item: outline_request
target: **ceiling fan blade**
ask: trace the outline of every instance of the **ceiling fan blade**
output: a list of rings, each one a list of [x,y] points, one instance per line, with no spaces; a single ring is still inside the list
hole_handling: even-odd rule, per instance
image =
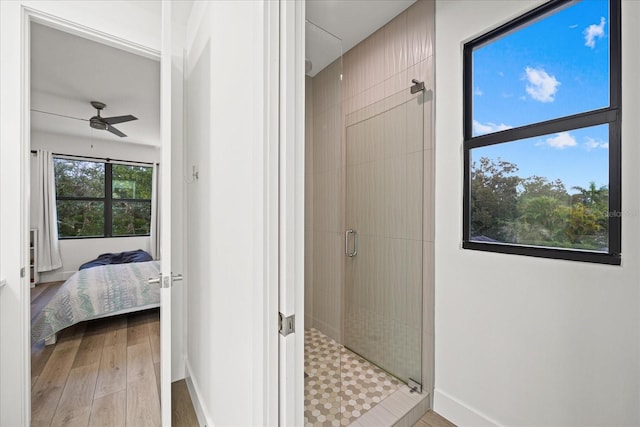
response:
[[[108,124],[106,130],[120,137],[126,137],[127,135],[122,132],[114,127]]]
[[[122,115],[124,116],[104,117],[101,120],[108,124],[116,124],[129,121],[136,120],[138,119],[135,116],[131,115]]]
[[[57,116],[62,117],[69,118],[77,120],[85,121],[89,121],[88,119],[80,118],[66,115],[55,113],[45,111],[34,109],[31,110],[31,111],[45,114]]]

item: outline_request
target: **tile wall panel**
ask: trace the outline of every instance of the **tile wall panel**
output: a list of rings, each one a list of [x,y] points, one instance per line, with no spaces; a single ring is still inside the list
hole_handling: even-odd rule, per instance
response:
[[[384,67],[385,71],[384,76],[384,80],[399,73],[407,68],[408,57],[407,44],[407,13],[403,12],[383,27],[385,55]]]
[[[339,192],[335,189],[340,187],[341,179],[341,172],[338,168],[324,172],[320,172],[314,176],[314,231],[336,232],[340,232],[342,228],[341,214],[342,210],[342,201]]]
[[[387,62],[385,56],[386,51],[385,44],[385,37],[384,30],[382,29],[374,33],[362,42],[364,50],[363,56],[364,70],[364,84],[361,85],[365,90],[384,81],[385,75],[385,63]]]
[[[409,59],[409,65],[416,64],[433,55],[433,38],[434,32],[433,28],[434,18],[434,11],[433,2],[425,1],[417,1],[411,8],[407,10],[407,31]]]
[[[433,242],[435,234],[435,219],[434,221],[435,209],[434,186],[433,176],[435,176],[434,165],[434,150],[430,149],[424,150],[424,158],[423,163],[424,167],[423,204],[423,239],[426,241]]]
[[[424,203],[423,198],[425,194],[424,187],[424,169],[423,165],[424,161],[424,156],[422,152],[407,153],[406,162],[406,173],[407,177],[406,182],[406,228],[404,237],[408,239],[417,240],[422,240],[423,233]]]
[[[407,113],[408,109],[406,104],[401,104],[382,114],[384,124],[383,129],[384,151],[384,158],[387,159],[402,157],[407,153],[407,135],[408,131],[407,127]],[[420,139],[420,146],[422,142]]]

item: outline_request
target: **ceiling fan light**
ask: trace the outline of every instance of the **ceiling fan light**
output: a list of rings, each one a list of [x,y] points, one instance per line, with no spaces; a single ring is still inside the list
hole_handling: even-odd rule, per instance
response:
[[[107,124],[101,121],[94,118],[90,119],[90,126],[95,129],[102,130],[106,130],[107,128]]]

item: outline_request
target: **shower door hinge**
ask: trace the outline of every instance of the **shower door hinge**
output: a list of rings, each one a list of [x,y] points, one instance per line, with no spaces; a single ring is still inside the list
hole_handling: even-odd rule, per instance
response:
[[[23,278],[25,277],[25,273],[26,271],[25,267],[22,267],[20,270],[20,277]]]
[[[407,384],[410,390],[410,393],[417,393],[421,394],[422,392],[422,385],[416,381],[409,378],[408,383],[409,384]]]
[[[285,316],[281,313],[279,313],[279,332],[281,335],[286,337],[288,335],[295,332],[295,313],[289,316]]]

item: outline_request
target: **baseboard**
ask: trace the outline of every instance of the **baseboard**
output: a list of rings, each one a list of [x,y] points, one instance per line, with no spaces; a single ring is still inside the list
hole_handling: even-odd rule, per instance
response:
[[[478,411],[472,408],[440,390],[436,389],[434,392],[434,397],[433,410],[456,425],[460,426],[489,427],[498,427],[500,424]]]
[[[201,403],[199,388],[196,381],[193,378],[191,374],[191,367],[187,358],[185,361],[185,380],[200,427],[214,427],[213,423]]]
[[[39,279],[39,283],[42,283],[58,281],[65,281],[78,271],[63,271],[57,272],[39,272],[40,277]]]

